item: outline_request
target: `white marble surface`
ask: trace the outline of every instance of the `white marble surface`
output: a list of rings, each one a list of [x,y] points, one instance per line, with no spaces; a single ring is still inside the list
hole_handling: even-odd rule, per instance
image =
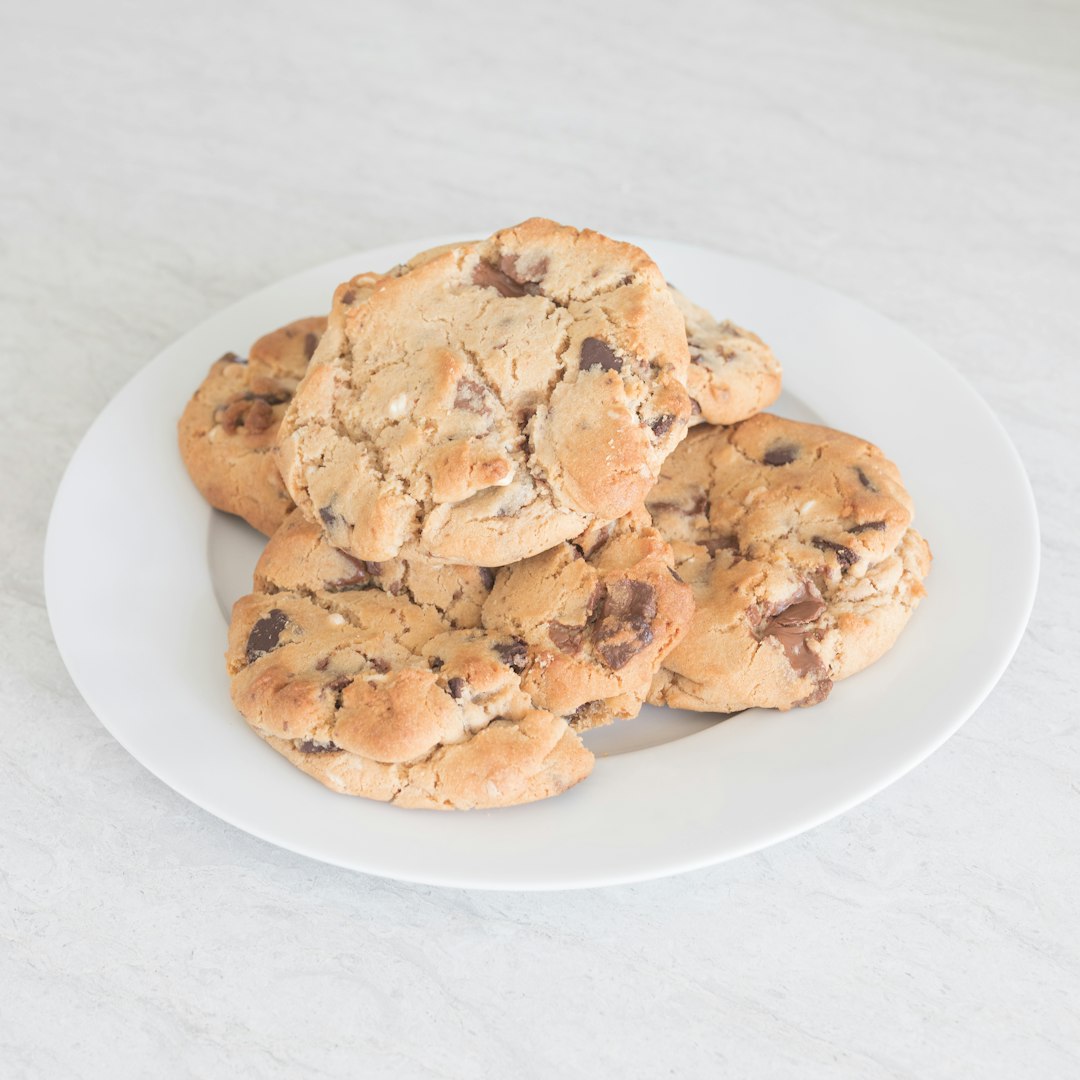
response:
[[[438,1076],[1072,1077],[1080,1074],[1080,728],[1076,701],[1080,286],[1080,20],[1075,4],[846,2],[611,5],[412,4],[146,3],[8,5],[0,16],[0,325],[4,379],[0,439],[7,502],[0,525],[0,1069],[3,1077]],[[1043,580],[1030,631],[998,689],[953,741],[891,790],[813,833],[728,865],[651,884],[567,895],[470,894],[379,881],[314,863],[241,834],[188,804],[131,760],[82,704],[53,647],[42,597],[41,548],[52,493],[83,430],[132,372],[191,325],[256,287],[335,255],[416,235],[472,231],[538,212],[592,226],[695,241],[774,263],[842,290],[908,325],[958,366],[993,405],[1022,452],[1036,488],[1045,538]]]

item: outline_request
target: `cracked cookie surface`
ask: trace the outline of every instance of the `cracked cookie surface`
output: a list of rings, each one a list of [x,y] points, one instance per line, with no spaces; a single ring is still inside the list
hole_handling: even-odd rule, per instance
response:
[[[293,514],[271,539],[255,571],[255,591],[234,605],[227,657],[234,703],[252,728],[288,760],[332,789],[410,807],[461,809],[514,805],[558,794],[587,776],[594,760],[564,716],[536,707],[520,681],[525,654],[521,642],[480,628],[480,610],[494,580],[492,572],[482,567],[435,565],[415,558],[366,563],[332,547],[317,527]]]
[[[705,309],[694,303],[673,287],[669,286],[677,306],[684,319],[690,354],[687,388],[696,406],[691,422],[730,425],[755,415],[775,402],[782,389],[782,368],[771,349],[755,334],[727,320],[719,321]]]
[[[666,457],[684,436],[691,406],[685,387],[689,358],[684,322],[655,264],[637,248],[537,218],[477,243],[461,244],[403,276],[379,281],[369,302],[334,318],[280,429],[279,462],[288,489],[305,517],[321,524],[334,544],[361,559],[390,559],[406,545],[443,562],[504,566],[579,534],[594,521],[616,519],[640,504]]]
[[[647,502],[657,528],[673,545],[678,573],[693,589],[697,610],[684,640],[668,656],[650,691],[649,702],[694,710],[732,712],[755,706],[785,709],[822,701],[836,681],[856,673],[882,656],[895,642],[922,596],[931,558],[927,543],[911,526],[912,505],[895,465],[870,443],[835,430],[761,414],[729,428],[695,428],[667,463]]]
[[[279,474],[274,451],[281,418],[307,368],[326,325],[325,318],[315,317],[296,320],[262,337],[253,344],[246,359],[229,352],[215,362],[183,412],[178,425],[179,448],[186,467],[197,488],[213,507],[242,517],[255,528],[269,535],[281,524],[293,504]]]
[[[672,548],[652,526],[643,509],[607,525],[590,527],[584,534],[518,564],[500,569],[481,613],[485,629],[521,641],[524,652],[522,684],[539,707],[574,716],[577,729],[637,714],[664,657],[676,646],[688,627],[694,608],[691,589],[675,577]]]

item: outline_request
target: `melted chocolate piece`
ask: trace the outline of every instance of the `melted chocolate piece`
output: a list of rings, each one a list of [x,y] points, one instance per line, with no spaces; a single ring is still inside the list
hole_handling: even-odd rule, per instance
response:
[[[332,591],[340,591],[365,587],[369,584],[372,576],[369,564],[340,549],[336,549],[341,556],[354,566],[355,571],[352,575],[333,581],[326,582],[326,587]]]
[[[798,457],[799,448],[792,444],[778,444],[769,449],[765,454],[762,460],[764,464],[771,466],[782,466],[791,463]]]
[[[649,425],[655,436],[661,437],[670,431],[675,421],[675,415],[669,414],[663,414],[651,421]]]
[[[332,742],[326,743],[322,743],[311,740],[304,740],[294,744],[297,750],[305,753],[314,754],[341,752],[341,748]]]
[[[582,626],[571,626],[552,620],[548,625],[548,636],[555,646],[562,652],[569,655],[576,655],[581,652],[586,627]]]
[[[504,298],[518,298],[528,295],[540,295],[540,288],[535,282],[518,280],[515,274],[516,258],[504,257],[499,268],[484,261],[479,262],[474,270],[472,279],[474,284],[484,287],[494,287]]]
[[[791,598],[765,615],[755,632],[759,641],[770,635],[779,641],[792,668],[800,677],[824,669],[821,661],[805,644],[812,625],[825,610],[825,602],[811,585],[805,585]]]
[[[604,370],[621,371],[623,362],[606,343],[596,338],[590,337],[582,341],[579,369],[583,371],[598,367]]]
[[[526,667],[528,649],[525,640],[517,639],[509,643],[497,643],[492,647],[504,664],[519,674]]]
[[[815,537],[812,542],[814,547],[823,551],[833,551],[836,555],[838,562],[846,569],[859,561],[859,556],[849,548],[838,543],[819,537]]]
[[[465,680],[461,677],[453,677],[448,680],[447,685],[448,690],[452,698],[456,700],[461,698],[464,692],[465,684]]]
[[[859,534],[872,531],[884,532],[887,527],[885,521],[874,521],[853,526],[849,531],[853,534]]]
[[[314,333],[310,332],[305,335],[304,344],[304,352],[306,359],[310,360],[318,344],[318,337]]]
[[[246,655],[248,664],[277,648],[281,634],[289,622],[287,615],[280,609],[275,608],[253,625],[246,644]]]
[[[657,615],[656,592],[648,583],[627,579],[618,579],[609,583],[599,607],[599,619],[593,630],[593,638],[598,652],[604,662],[615,671],[619,669],[653,641],[652,621]]]

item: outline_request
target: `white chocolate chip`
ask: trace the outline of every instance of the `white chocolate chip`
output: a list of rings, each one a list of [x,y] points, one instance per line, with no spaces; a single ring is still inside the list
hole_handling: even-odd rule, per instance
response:
[[[408,402],[407,397],[405,393],[400,393],[391,400],[388,406],[388,415],[390,419],[399,419],[404,416],[407,410]]]
[[[338,626],[342,625],[346,622],[345,617],[338,613],[333,613],[329,615],[328,620],[332,625]]]

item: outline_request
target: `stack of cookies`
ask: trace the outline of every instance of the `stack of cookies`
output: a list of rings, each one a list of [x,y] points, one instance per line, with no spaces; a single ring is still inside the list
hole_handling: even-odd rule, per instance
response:
[[[271,537],[255,570],[253,590],[233,607],[227,655],[234,703],[253,730],[289,761],[335,790],[417,808],[501,807],[557,795],[589,775],[594,759],[579,735],[592,726],[631,720],[645,703],[721,713],[812,705],[892,646],[920,598],[931,558],[894,465],[862,438],[762,413],[781,392],[781,365],[758,336],[715,318],[673,289],[644,251],[594,233],[535,218],[489,238],[427,251],[384,274],[366,272],[337,287],[328,318],[302,319],[260,338],[244,360],[230,353],[215,363],[180,419],[180,447],[192,478],[213,506],[240,516]]]

